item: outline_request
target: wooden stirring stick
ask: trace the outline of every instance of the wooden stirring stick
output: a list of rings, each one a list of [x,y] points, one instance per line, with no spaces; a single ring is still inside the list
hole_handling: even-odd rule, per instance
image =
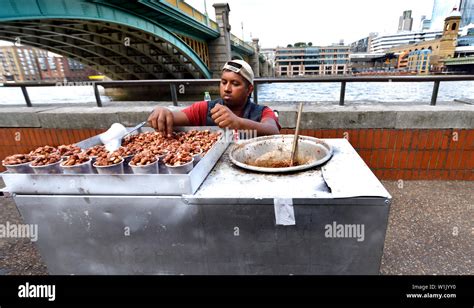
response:
[[[294,166],[295,154],[296,154],[299,136],[299,131],[301,119],[301,116],[303,107],[303,103],[301,102],[299,106],[297,120],[295,133],[294,137],[292,150],[290,163],[290,167]]]

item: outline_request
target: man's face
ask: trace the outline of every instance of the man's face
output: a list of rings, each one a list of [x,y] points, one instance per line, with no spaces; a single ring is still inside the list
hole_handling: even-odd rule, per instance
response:
[[[226,105],[230,107],[237,107],[245,105],[248,97],[253,90],[253,85],[249,84],[242,76],[236,73],[229,71],[224,71],[221,76],[220,89],[220,94]]]

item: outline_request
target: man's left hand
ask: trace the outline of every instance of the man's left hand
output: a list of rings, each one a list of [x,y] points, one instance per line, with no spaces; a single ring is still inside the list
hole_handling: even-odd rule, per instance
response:
[[[224,128],[239,129],[240,127],[241,118],[240,118],[232,112],[229,108],[225,106],[220,104],[216,104],[216,106],[212,109],[211,110],[211,116],[214,121],[220,128]]]

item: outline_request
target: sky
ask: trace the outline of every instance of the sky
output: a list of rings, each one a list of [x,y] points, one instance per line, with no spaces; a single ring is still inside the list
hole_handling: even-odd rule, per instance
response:
[[[259,38],[260,47],[269,48],[291,44],[298,42],[311,42],[315,45],[328,45],[338,42],[343,39],[345,44],[349,44],[368,35],[370,32],[387,33],[397,33],[399,18],[405,10],[412,10],[413,30],[419,29],[421,15],[425,15],[430,19],[434,0],[398,0],[394,1],[380,0],[263,0],[186,0],[187,3],[204,13],[204,2],[206,2],[207,11],[211,19],[215,20],[215,12],[212,4],[227,2],[230,8],[230,13],[229,17],[233,34],[249,42],[253,38]]]

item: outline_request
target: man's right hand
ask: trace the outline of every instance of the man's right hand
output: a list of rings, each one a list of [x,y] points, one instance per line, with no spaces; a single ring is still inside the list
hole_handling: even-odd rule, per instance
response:
[[[173,113],[168,109],[164,107],[156,107],[148,118],[148,123],[156,130],[165,134],[170,137],[173,131],[174,120]]]

